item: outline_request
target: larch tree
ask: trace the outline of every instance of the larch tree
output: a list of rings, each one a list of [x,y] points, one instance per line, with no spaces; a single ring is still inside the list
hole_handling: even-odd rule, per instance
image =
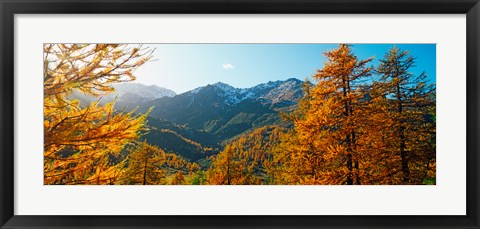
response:
[[[415,59],[408,51],[403,51],[395,47],[388,51],[380,62],[377,71],[380,75],[380,79],[377,83],[381,92],[380,96],[384,99],[389,118],[392,120],[391,133],[388,137],[390,153],[400,157],[399,164],[402,180],[402,184],[415,184],[422,183],[429,175],[435,174],[435,119],[435,85],[427,82],[427,76],[424,72],[417,75],[411,73],[411,68],[414,67]]]
[[[211,184],[244,185],[255,185],[271,183],[272,178],[272,174],[271,170],[273,166],[272,161],[274,151],[280,141],[280,137],[283,131],[281,127],[265,126],[256,129],[234,140],[227,145],[224,150],[215,157],[210,168],[207,172],[207,181]]]
[[[224,150],[217,155],[213,160],[211,167],[206,173],[207,183],[214,185],[230,185],[237,184],[242,175],[241,174],[242,168],[240,162],[235,158],[239,156],[238,152],[231,145],[227,145]]]
[[[313,144],[313,139],[305,138],[298,132],[294,129],[288,131],[281,136],[279,143],[274,150],[273,157],[269,162],[271,166],[267,166],[271,184],[297,184],[306,183],[304,179],[309,179],[319,173],[321,168],[319,164],[322,155],[318,153],[310,153],[315,151]],[[295,123],[305,119],[308,115],[309,110],[311,109],[312,95],[311,91],[314,86],[308,78],[302,85],[304,96],[298,103],[297,108],[289,112],[281,112],[280,116],[284,122],[288,122]]]
[[[182,171],[178,171],[173,177],[170,183],[172,185],[182,185],[186,184],[186,181]]]
[[[338,48],[324,53],[327,59],[324,67],[316,72],[313,77],[318,83],[310,89],[309,94],[306,98],[306,104],[302,105],[305,110],[301,116],[293,120],[294,126],[294,131],[289,144],[284,148],[288,151],[292,166],[302,165],[301,169],[295,168],[290,171],[298,173],[295,181],[302,184],[361,184],[361,169],[360,164],[362,147],[359,143],[361,125],[364,118],[361,112],[366,103],[367,98],[363,80],[372,74],[373,67],[367,66],[372,59],[360,60],[353,54],[349,45],[341,44]]]
[[[361,117],[359,125],[357,142],[359,146],[357,154],[361,155],[361,168],[360,175],[362,184],[396,184],[401,183],[401,179],[399,179],[397,167],[399,159],[396,155],[389,153],[391,147],[390,142],[390,138],[392,131],[393,120],[389,117],[388,110],[386,106],[386,102],[377,83],[369,84],[366,103],[362,107],[362,109],[358,111]]]
[[[135,79],[133,72],[151,58],[152,51],[141,47],[133,47],[129,45],[107,44],[44,44],[44,184],[86,184],[90,183],[99,184],[111,183],[118,174],[109,161],[109,155],[116,155],[122,150],[124,145],[137,138],[139,133],[144,127],[145,115],[136,116],[132,113],[114,112],[112,102],[100,106],[100,97],[115,90],[110,85],[114,83],[127,82]],[[78,100],[67,99],[75,91],[89,95],[99,97],[98,101],[92,103],[85,107],[81,107]]]
[[[122,180],[122,184],[137,185],[147,185],[168,184],[166,177],[170,175],[168,170],[178,170],[186,166],[186,161],[174,154],[167,153],[155,146],[151,145],[144,141],[145,142],[135,142],[133,147],[129,148],[130,153],[128,155],[125,162],[125,169],[124,176]],[[184,180],[183,175],[181,173],[182,178],[180,179]],[[180,171],[176,172],[179,176]]]

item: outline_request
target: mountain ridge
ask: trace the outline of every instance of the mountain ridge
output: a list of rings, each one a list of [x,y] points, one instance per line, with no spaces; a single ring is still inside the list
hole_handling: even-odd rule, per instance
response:
[[[280,123],[280,119],[278,116],[278,111],[284,109],[291,109],[291,107],[296,105],[303,96],[302,83],[304,82],[297,79],[291,78],[291,79],[280,81],[272,81],[254,86],[249,88],[237,88],[221,82],[200,87],[172,97],[165,97],[152,100],[140,105],[138,111],[140,113],[145,112],[153,107],[149,115],[161,119],[213,134],[224,140],[228,138],[242,133],[252,128]]]
[[[271,81],[253,86],[249,88],[236,88],[225,83],[219,82],[202,86],[180,94],[168,95],[157,93],[157,98],[150,96],[155,90],[145,92],[150,86],[129,83],[116,92],[118,96],[115,105],[116,110],[134,111],[138,114],[142,114],[150,110],[147,123],[149,131],[142,138],[168,152],[174,152],[193,162],[219,152],[225,143],[230,139],[264,126],[274,125],[289,127],[289,122],[282,122],[279,116],[279,112],[293,110],[304,95],[302,85],[303,81],[293,78],[285,80]],[[115,96],[101,98],[102,102],[114,101]],[[132,87],[136,90],[126,90]]]
[[[222,82],[218,82],[213,84],[209,84],[205,86],[198,87],[189,91],[179,94],[196,94],[202,90],[206,89],[210,87],[214,87],[218,89],[224,93],[232,95],[227,101],[230,105],[241,102],[246,99],[253,98],[263,98],[273,100],[271,95],[267,97],[265,91],[272,90],[282,85],[288,85],[291,87],[299,86],[304,82],[300,80],[295,78],[290,78],[286,80],[269,81],[265,83],[258,84],[254,86],[246,88],[238,88]],[[283,89],[290,89],[287,87],[283,87]],[[277,93],[281,92],[277,88]]]

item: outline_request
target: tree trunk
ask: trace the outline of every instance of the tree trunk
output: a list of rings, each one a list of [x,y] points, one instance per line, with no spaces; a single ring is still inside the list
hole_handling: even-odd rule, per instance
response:
[[[353,185],[353,165],[352,140],[353,132],[352,132],[346,136],[347,156],[347,167],[348,171],[347,180],[347,185]],[[349,101],[347,100],[347,96],[350,91],[349,81],[348,76],[344,76],[343,79],[343,98],[345,102],[344,104],[345,108],[345,116],[347,119],[350,115],[350,110]],[[346,124],[349,125],[349,123]]]
[[[402,166],[403,182],[404,184],[408,184],[410,175],[409,172],[408,161],[406,149],[406,142],[403,123],[402,115],[403,111],[402,100],[400,88],[400,82],[397,82],[397,97],[397,109],[399,116],[399,122],[400,126],[399,127],[400,145],[399,152],[400,150],[401,162]]]

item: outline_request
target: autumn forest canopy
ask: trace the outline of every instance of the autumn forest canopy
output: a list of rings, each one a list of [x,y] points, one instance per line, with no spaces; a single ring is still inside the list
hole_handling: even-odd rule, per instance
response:
[[[311,75],[303,81],[293,79],[266,82],[250,88],[236,88],[224,83],[209,84],[178,95],[168,89],[136,83],[136,70],[155,59],[155,50],[144,45],[96,44],[44,44],[44,184],[87,185],[397,185],[436,185],[436,104],[435,83],[429,80],[426,72],[413,71],[413,67],[420,68],[410,51],[393,46],[382,56],[360,59],[350,44],[342,44],[323,53],[324,63],[320,51],[318,57],[318,69],[311,69]]]

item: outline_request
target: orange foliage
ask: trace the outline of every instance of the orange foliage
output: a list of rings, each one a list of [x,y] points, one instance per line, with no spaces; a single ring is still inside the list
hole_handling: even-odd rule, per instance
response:
[[[413,64],[413,58],[408,56],[408,52],[401,52],[395,48],[388,53],[377,70],[381,75],[380,79],[371,83],[361,79],[373,75],[373,68],[366,66],[372,59],[358,60],[347,45],[341,45],[336,49],[326,53],[327,61],[322,69],[312,76],[319,82],[313,87],[305,87],[306,96],[299,104],[299,108],[291,114],[284,116],[294,123],[294,129],[283,137],[274,158],[275,164],[276,183],[281,184],[420,184],[428,182],[429,177],[435,179],[435,121],[430,120],[435,116],[435,104],[434,87],[426,83],[424,74],[413,76],[407,71]]]
[[[75,90],[91,95],[98,96],[114,91],[108,84],[134,80],[132,72],[147,61],[151,54],[140,47],[131,48],[127,45],[105,44],[88,45],[78,44],[45,44],[44,49],[44,184],[98,184],[109,183],[118,175],[115,168],[110,168],[111,164],[109,160],[110,155],[118,155],[125,144],[138,137],[138,132],[144,128],[144,122],[146,115],[135,116],[131,113],[114,112],[112,102],[102,106],[97,102],[92,103],[84,108],[80,107],[79,102],[75,100],[70,100],[66,97]],[[94,174],[105,174],[107,170],[113,177],[98,179],[99,175],[93,180]]]
[[[135,184],[146,185],[167,184],[166,178],[168,174],[168,169],[179,169],[186,166],[186,161],[174,154],[167,153],[160,149],[145,142],[136,142],[134,147],[129,150],[130,152],[125,163],[126,164],[125,175],[119,184],[128,184],[130,185]]]
[[[252,133],[246,134],[230,143],[226,146],[224,150],[215,157],[210,168],[207,172],[207,180],[209,184],[225,184],[229,185],[260,184],[267,184],[271,182],[272,178],[267,175],[272,167],[272,162],[274,151],[279,142],[282,131],[279,127],[262,127],[254,130]]]

